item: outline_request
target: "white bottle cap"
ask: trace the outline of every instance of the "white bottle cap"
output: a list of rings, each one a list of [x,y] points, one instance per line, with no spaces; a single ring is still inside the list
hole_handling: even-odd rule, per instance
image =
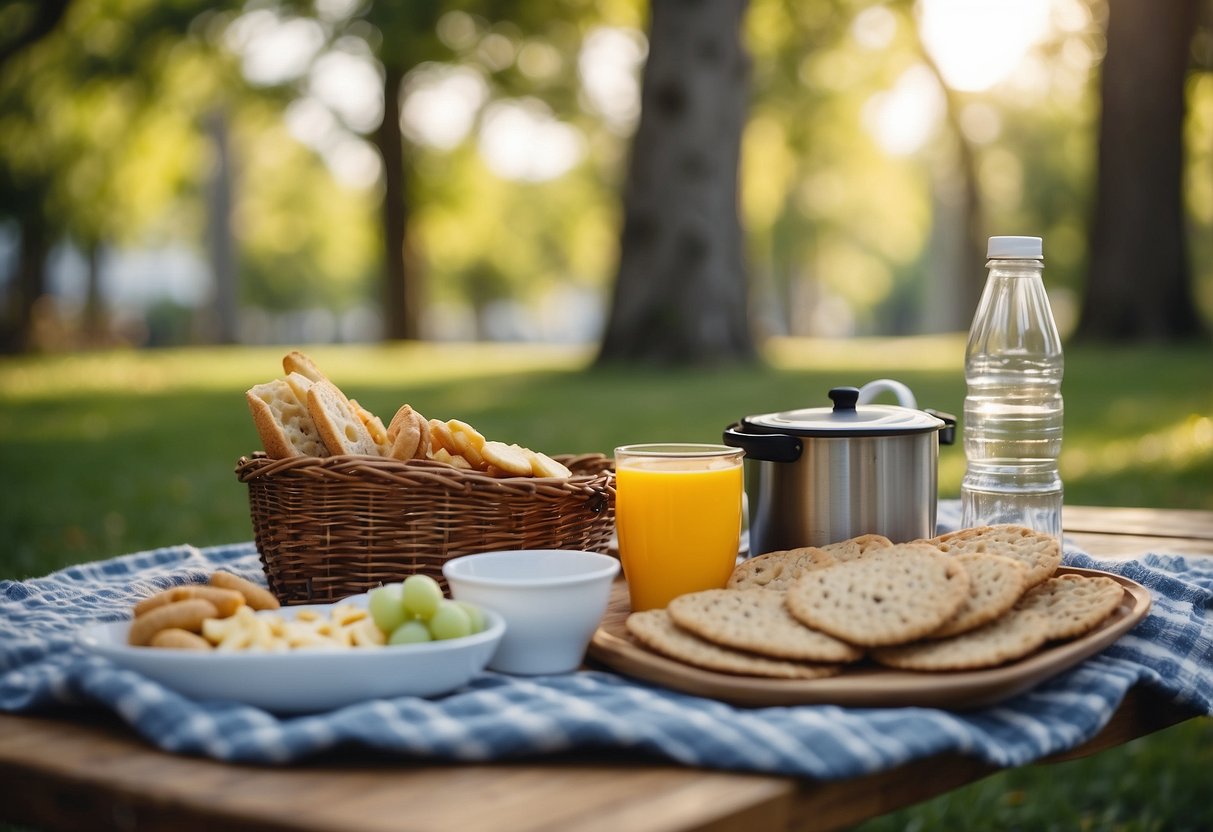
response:
[[[988,239],[987,258],[1010,259],[1043,259],[1042,246],[1042,238],[1027,236],[995,236]]]

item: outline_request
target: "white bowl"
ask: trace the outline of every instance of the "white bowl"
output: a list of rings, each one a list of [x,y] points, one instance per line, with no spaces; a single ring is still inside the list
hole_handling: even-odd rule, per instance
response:
[[[512,550],[461,556],[445,562],[442,570],[455,599],[471,602],[498,612],[506,621],[506,631],[488,667],[499,672],[522,675],[567,673],[579,667],[587,646],[606,609],[612,582],[620,569],[617,559],[598,553],[574,550]]]
[[[83,647],[194,699],[236,701],[277,713],[301,713],[326,711],[367,700],[405,696],[433,697],[463,686],[485,667],[506,628],[501,617],[486,609],[486,629],[471,636],[449,640],[368,648],[295,650],[287,652],[242,651],[236,652],[176,650],[129,646],[127,639],[130,621],[96,624],[80,630],[76,639]],[[293,606],[261,613],[291,619],[307,609],[326,617],[336,604]],[[336,603],[366,607],[367,594],[358,594]]]

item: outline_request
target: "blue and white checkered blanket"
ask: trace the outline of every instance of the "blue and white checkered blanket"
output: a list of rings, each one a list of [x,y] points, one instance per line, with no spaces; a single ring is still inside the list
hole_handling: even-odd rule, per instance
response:
[[[1077,745],[1099,732],[1132,686],[1143,683],[1205,714],[1213,714],[1213,559],[1148,554],[1131,562],[1100,562],[1067,547],[1066,564],[1117,572],[1150,588],[1154,604],[1148,618],[1104,652],[1024,694],[985,709],[960,713],[922,708],[848,708],[829,706],[741,708],[644,684],[607,672],[591,671],[559,676],[520,678],[486,672],[459,690],[438,699],[403,698],[370,701],[327,713],[285,718],[240,704],[193,701],[75,646],[75,630],[90,623],[124,619],[134,601],[168,586],[202,579],[220,565],[256,580],[264,580],[252,543],[202,549],[178,546],[72,567],[36,580],[0,582],[0,711],[44,713],[97,705],[115,712],[151,743],[165,750],[240,762],[285,763],[345,744],[361,745],[416,759],[482,761],[581,749],[628,749],[693,766],[836,779],[871,773],[942,752],[958,752],[997,766],[1016,766]]]

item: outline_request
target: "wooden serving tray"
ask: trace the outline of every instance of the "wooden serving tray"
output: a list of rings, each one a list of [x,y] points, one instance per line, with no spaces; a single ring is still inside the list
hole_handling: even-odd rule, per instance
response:
[[[981,670],[930,673],[894,670],[863,662],[847,668],[838,676],[812,680],[788,680],[741,676],[696,668],[651,652],[637,644],[626,631],[625,622],[630,610],[625,582],[616,581],[604,620],[590,642],[589,656],[617,672],[683,692],[745,706],[771,706],[821,704],[862,707],[920,706],[961,710],[989,705],[1016,695],[1098,653],[1146,617],[1151,605],[1149,590],[1130,579],[1098,570],[1060,567],[1056,574],[1101,575],[1117,581],[1125,590],[1119,607],[1096,629],[1077,639],[1048,646],[1018,661],[1003,666]]]

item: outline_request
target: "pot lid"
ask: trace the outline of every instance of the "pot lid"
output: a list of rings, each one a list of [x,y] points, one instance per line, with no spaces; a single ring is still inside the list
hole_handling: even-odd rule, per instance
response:
[[[829,397],[834,403],[833,407],[806,408],[747,417],[744,421],[748,427],[801,436],[845,437],[858,436],[880,436],[921,433],[940,430],[946,426],[944,421],[924,411],[893,405],[870,404],[858,405],[859,389],[854,387],[840,387],[829,390]]]

